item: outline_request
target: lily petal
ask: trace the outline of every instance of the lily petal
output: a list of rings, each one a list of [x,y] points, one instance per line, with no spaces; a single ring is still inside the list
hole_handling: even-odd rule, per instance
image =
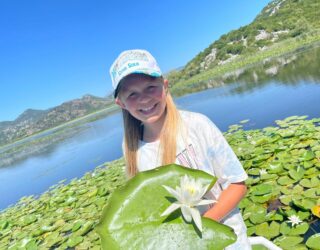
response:
[[[208,185],[202,189],[202,193],[199,194],[199,198],[203,197],[207,191],[209,187],[209,185]],[[200,185],[201,185],[201,184],[200,183]]]
[[[200,231],[201,233],[202,231],[202,225],[200,213],[197,209],[193,208],[190,208],[191,213],[193,220]]]
[[[161,216],[165,216],[171,213],[180,207],[181,207],[181,204],[174,203],[170,205],[161,215]]]
[[[198,205],[196,206],[207,205],[212,203],[216,203],[218,201],[214,200],[202,200],[196,204]]]
[[[180,201],[181,200],[181,196],[180,195],[177,191],[170,187],[163,185],[162,185],[166,190],[178,200]]]
[[[191,212],[191,208],[187,206],[182,205],[181,207],[181,211],[184,218],[187,222],[191,222],[192,218]]]

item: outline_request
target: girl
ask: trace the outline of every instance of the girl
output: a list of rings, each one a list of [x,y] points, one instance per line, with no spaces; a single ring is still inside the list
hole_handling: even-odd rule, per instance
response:
[[[168,89],[168,80],[164,79],[156,61],[150,53],[144,50],[130,50],[122,52],[112,65],[110,71],[114,92],[115,101],[122,109],[125,130],[123,149],[126,162],[126,173],[129,178],[134,176],[137,172],[152,169],[159,166],[174,163],[188,167],[203,170],[218,178],[217,182],[207,195],[209,199],[215,198],[218,202],[213,205],[206,207],[203,216],[207,217],[225,224],[233,228],[238,237],[237,241],[226,249],[251,249],[246,234],[246,227],[239,211],[236,206],[246,193],[246,187],[244,183],[247,176],[241,164],[217,127],[203,114],[177,110]]]

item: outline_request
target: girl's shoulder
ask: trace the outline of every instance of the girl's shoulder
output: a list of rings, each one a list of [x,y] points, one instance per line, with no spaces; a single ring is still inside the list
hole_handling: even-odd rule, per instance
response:
[[[183,121],[190,125],[195,124],[193,125],[204,124],[213,124],[213,122],[205,115],[201,113],[194,112],[183,110],[179,110],[180,115]]]
[[[221,132],[214,122],[205,115],[201,113],[179,110],[183,126],[186,126],[188,130],[198,135],[208,136],[209,135],[215,136],[221,134]]]

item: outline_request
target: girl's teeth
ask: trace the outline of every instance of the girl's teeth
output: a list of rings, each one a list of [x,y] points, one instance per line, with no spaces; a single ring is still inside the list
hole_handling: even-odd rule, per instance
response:
[[[147,108],[146,109],[142,109],[142,111],[148,111],[152,109],[153,107],[154,106]]]
[[[143,111],[147,111],[151,109],[152,108],[148,108],[146,109],[142,109]]]

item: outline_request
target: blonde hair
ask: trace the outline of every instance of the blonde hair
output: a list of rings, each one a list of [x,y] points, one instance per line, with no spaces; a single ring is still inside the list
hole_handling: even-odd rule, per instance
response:
[[[179,112],[178,111],[169,92],[167,92],[166,97],[165,119],[163,127],[161,131],[160,138],[160,145],[159,152],[162,157],[162,165],[170,164],[175,162],[176,158],[177,133],[179,128],[180,120]],[[139,139],[141,139],[143,134],[143,127],[141,121],[135,118],[126,110],[122,108],[125,135],[124,136],[124,153],[126,164],[126,173],[128,178],[132,177],[138,172],[137,165],[137,155],[139,144]]]

